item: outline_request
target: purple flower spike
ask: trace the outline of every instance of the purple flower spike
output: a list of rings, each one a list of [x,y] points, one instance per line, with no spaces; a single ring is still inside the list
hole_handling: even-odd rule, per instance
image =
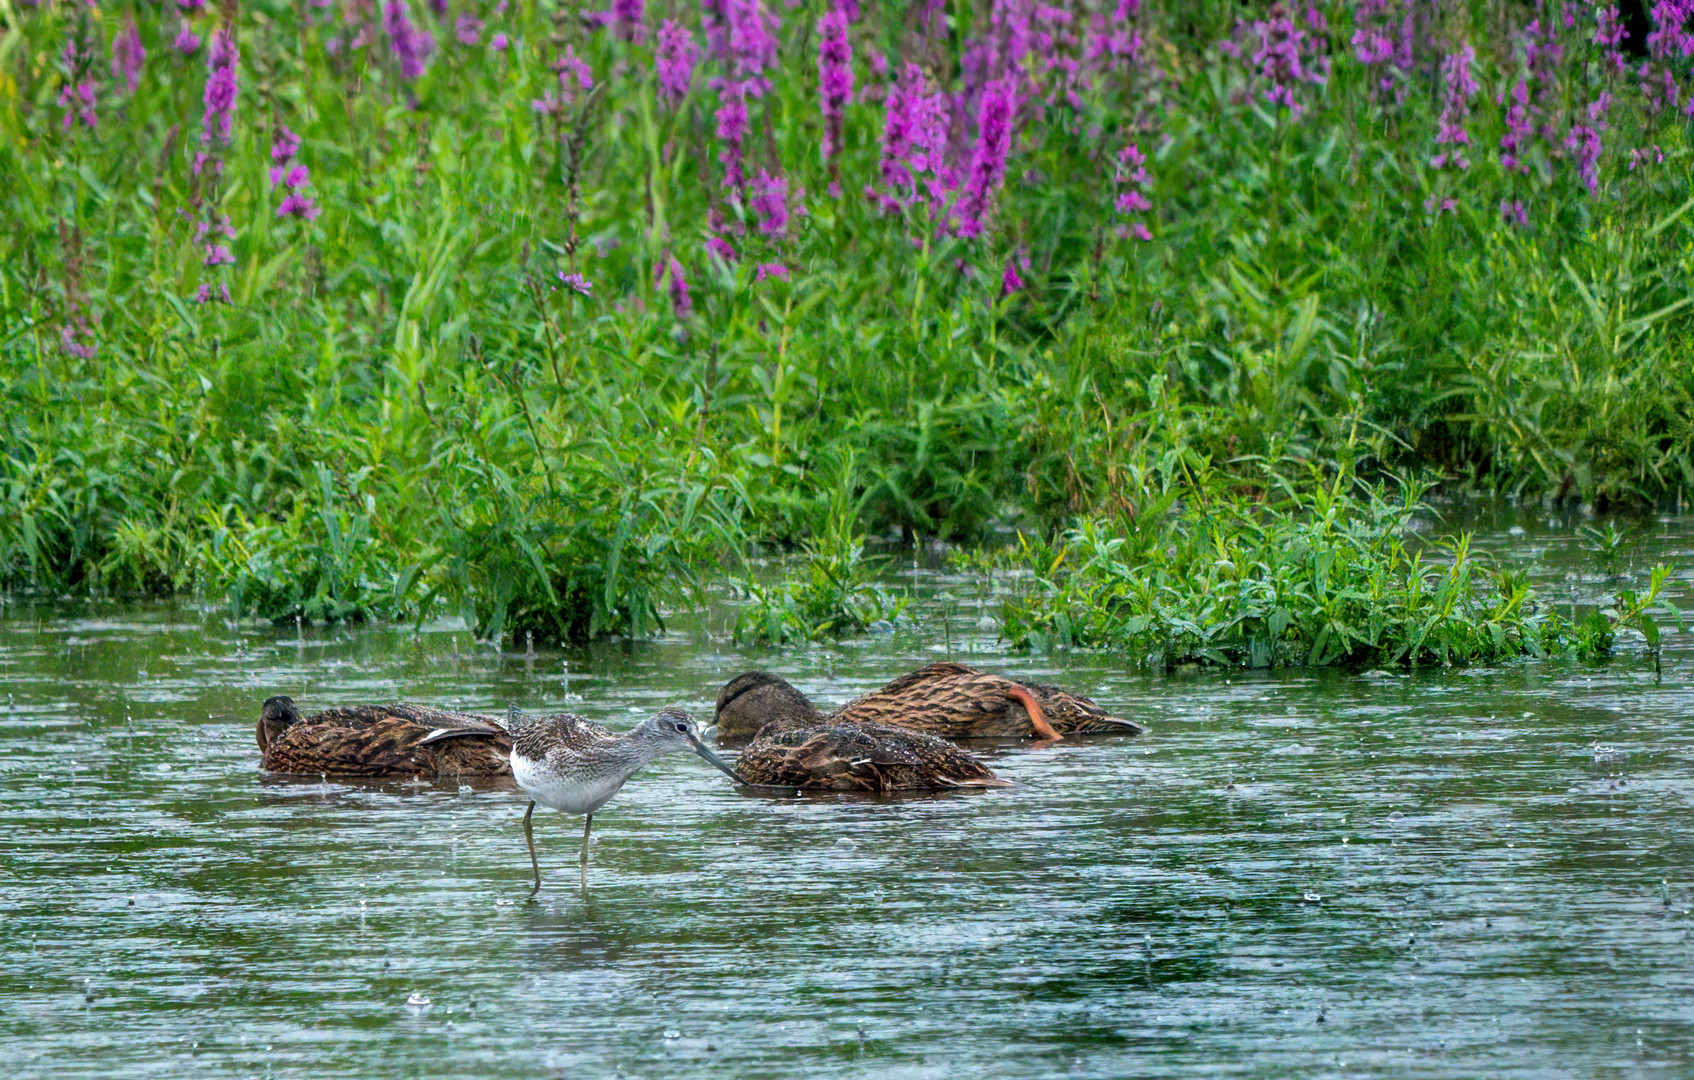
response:
[[[761,263],[756,267],[755,278],[755,283],[763,281],[768,277],[789,280],[791,271],[784,265],[779,263]]]
[[[507,36],[504,32],[497,32],[490,41],[490,47],[497,51],[505,51],[509,46],[509,40]]]
[[[209,61],[210,72],[203,96],[205,108],[202,124],[202,141],[210,145],[223,145],[230,141],[237,94],[236,66],[239,58],[239,51],[230,32],[224,28],[213,34]]]
[[[384,29],[390,40],[393,53],[399,64],[402,75],[410,80],[421,77],[427,69],[427,58],[434,48],[434,38],[426,32],[418,30],[411,21],[405,4],[397,0],[389,0],[383,10]]]
[[[184,26],[172,43],[172,48],[185,57],[193,55],[201,47],[201,38],[186,26]]]
[[[206,246],[203,264],[208,267],[233,264],[235,260],[231,251],[225,244],[213,243]]]
[[[674,21],[668,19],[660,26],[655,62],[655,68],[661,101],[674,108],[687,96],[693,80],[698,51],[691,33]]]
[[[762,169],[755,183],[756,193],[751,201],[751,208],[759,218],[759,231],[767,237],[780,237],[785,233],[790,216],[787,204],[788,180],[784,177],[773,177]]]
[[[1144,193],[1149,183],[1145,157],[1136,144],[1130,143],[1118,153],[1115,178],[1120,190],[1114,202],[1116,212],[1132,219],[1128,224],[1128,233],[1143,241],[1151,240],[1151,235],[1144,222],[1134,217],[1151,211],[1153,205]]]
[[[1003,181],[1010,149],[1012,115],[1015,108],[1014,93],[1009,78],[992,81],[984,90],[979,113],[978,138],[971,165],[958,206],[957,236],[968,239],[979,235],[982,229],[982,217],[987,212],[991,197]]]
[[[567,45],[563,56],[553,64],[553,70],[557,73],[563,101],[567,104],[574,102],[578,91],[585,93],[593,89],[594,85],[593,71],[590,65],[575,54],[572,46]]]
[[[673,255],[666,253],[655,266],[654,284],[657,289],[669,277],[669,294],[675,315],[680,320],[686,320],[692,316],[692,306],[688,286],[682,265]]]
[[[455,21],[455,38],[461,45],[472,46],[478,44],[483,27],[483,20],[468,14],[460,14]]]
[[[851,49],[848,37],[848,16],[841,9],[824,14],[819,23],[819,48],[818,59],[820,100],[825,123],[825,130],[821,150],[823,159],[829,161],[840,150],[844,106],[853,100],[853,77],[850,64]]]
[[[646,41],[646,27],[644,23],[644,0],[612,0],[611,10],[607,13],[610,22],[616,29],[616,33],[625,40],[638,43]]]
[[[1475,57],[1474,49],[1467,43],[1443,58],[1441,68],[1444,84],[1444,102],[1436,144],[1451,148],[1436,154],[1431,163],[1433,168],[1441,169],[1450,165],[1459,170],[1468,169],[1470,163],[1462,150],[1470,145],[1470,137],[1464,126],[1470,111],[1469,101],[1477,91],[1477,85],[1472,76],[1471,67]]]
[[[289,216],[309,221],[317,218],[322,211],[309,196],[291,191],[277,208],[276,216]]]
[[[84,80],[73,85],[67,84],[62,88],[58,101],[59,105],[66,109],[62,122],[63,129],[69,131],[78,121],[92,131],[97,125],[97,118],[94,110],[97,103],[97,85],[91,80]]]
[[[298,152],[301,142],[300,137],[285,126],[280,126],[275,134],[271,151],[271,156],[274,164],[279,166],[287,164],[292,161]]]
[[[1524,203],[1520,200],[1502,200],[1499,207],[1502,216],[1506,223],[1522,228],[1528,227],[1528,214]]]
[[[146,51],[141,42],[136,22],[132,18],[125,28],[114,37],[112,48],[111,70],[113,74],[124,78],[131,94],[135,93],[139,85],[140,73],[146,57]]]
[[[557,276],[561,282],[583,296],[592,297],[592,283],[578,273],[566,274],[561,270]]]
[[[1003,272],[1000,296],[1003,298],[1024,288],[1025,283],[1017,271],[1015,256],[1008,256]]]
[[[725,240],[717,236],[712,236],[706,241],[705,246],[708,253],[726,263],[737,261],[737,255],[733,247]]]

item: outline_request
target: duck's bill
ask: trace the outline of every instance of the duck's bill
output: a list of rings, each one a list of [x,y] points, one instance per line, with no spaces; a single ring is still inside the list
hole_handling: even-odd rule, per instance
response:
[[[715,753],[696,738],[691,737],[691,742],[696,753],[722,771],[738,784],[744,783],[732,767],[719,758]]]

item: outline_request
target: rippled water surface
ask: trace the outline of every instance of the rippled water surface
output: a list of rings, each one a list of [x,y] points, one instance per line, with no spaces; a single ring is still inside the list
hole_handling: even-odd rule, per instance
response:
[[[0,919],[0,1060],[7,1075],[1101,1076],[1690,1077],[1694,1059],[1694,638],[1671,635],[1659,680],[1635,652],[1601,668],[1545,667],[1414,673],[1131,674],[1105,656],[1010,657],[980,628],[982,587],[962,577],[912,572],[928,602],[915,629],[831,648],[743,651],[723,641],[721,612],[657,642],[526,656],[479,648],[463,630],[238,627],[193,607],[5,607],[0,624]],[[509,787],[278,781],[259,774],[252,725],[264,696],[289,692],[305,706],[404,699],[492,711],[570,707],[620,729],[675,700],[707,716],[718,685],[744,668],[767,666],[832,704],[946,654],[1077,688],[1155,729],[1148,738],[979,747],[1018,787],[976,795],[890,800],[748,796],[692,755],[661,759],[598,815],[589,893],[575,887],[579,819],[536,811],[546,885],[533,903],[520,824],[524,804]],[[1591,570],[1566,521],[1509,514],[1488,522],[1478,546],[1526,566],[1558,602],[1593,605],[1620,586]],[[1694,608],[1694,519],[1663,519],[1635,559],[1679,562],[1676,602]]]

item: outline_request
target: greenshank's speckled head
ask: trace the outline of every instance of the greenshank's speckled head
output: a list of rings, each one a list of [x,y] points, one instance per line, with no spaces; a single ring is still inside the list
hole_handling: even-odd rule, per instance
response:
[[[676,706],[669,706],[661,710],[637,727],[633,736],[640,741],[664,745],[673,743],[676,750],[690,749],[738,782],[739,778],[733,769],[721,759],[702,741],[700,725],[684,710]]]

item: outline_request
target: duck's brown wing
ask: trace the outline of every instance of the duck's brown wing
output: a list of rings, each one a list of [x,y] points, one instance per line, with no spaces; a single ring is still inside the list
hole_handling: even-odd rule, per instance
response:
[[[494,734],[505,730],[495,718],[478,714],[464,714],[411,703],[336,706],[305,718],[302,723],[314,725],[333,725],[354,728],[364,728],[387,720],[401,720],[417,724],[426,731],[439,728],[482,732]]]
[[[932,664],[841,707],[829,720],[855,724],[874,723],[956,739],[979,737],[1017,737],[1038,734],[1035,724],[1011,691],[1022,689],[1015,681],[952,663]]]
[[[882,792],[902,790],[932,790],[959,787],[1010,786],[971,755],[941,739],[921,733],[873,725],[831,724],[786,731],[765,729],[736,762],[736,771],[747,784],[801,789]]]
[[[933,681],[981,674],[977,670],[956,662],[944,661],[930,664],[898,677],[869,696],[886,695],[898,695],[908,693],[914,688]]]
[[[301,775],[412,776],[420,771],[418,740],[428,731],[411,720],[392,717],[366,718],[357,723],[302,721],[271,740],[263,756],[263,767],[270,772]]]

